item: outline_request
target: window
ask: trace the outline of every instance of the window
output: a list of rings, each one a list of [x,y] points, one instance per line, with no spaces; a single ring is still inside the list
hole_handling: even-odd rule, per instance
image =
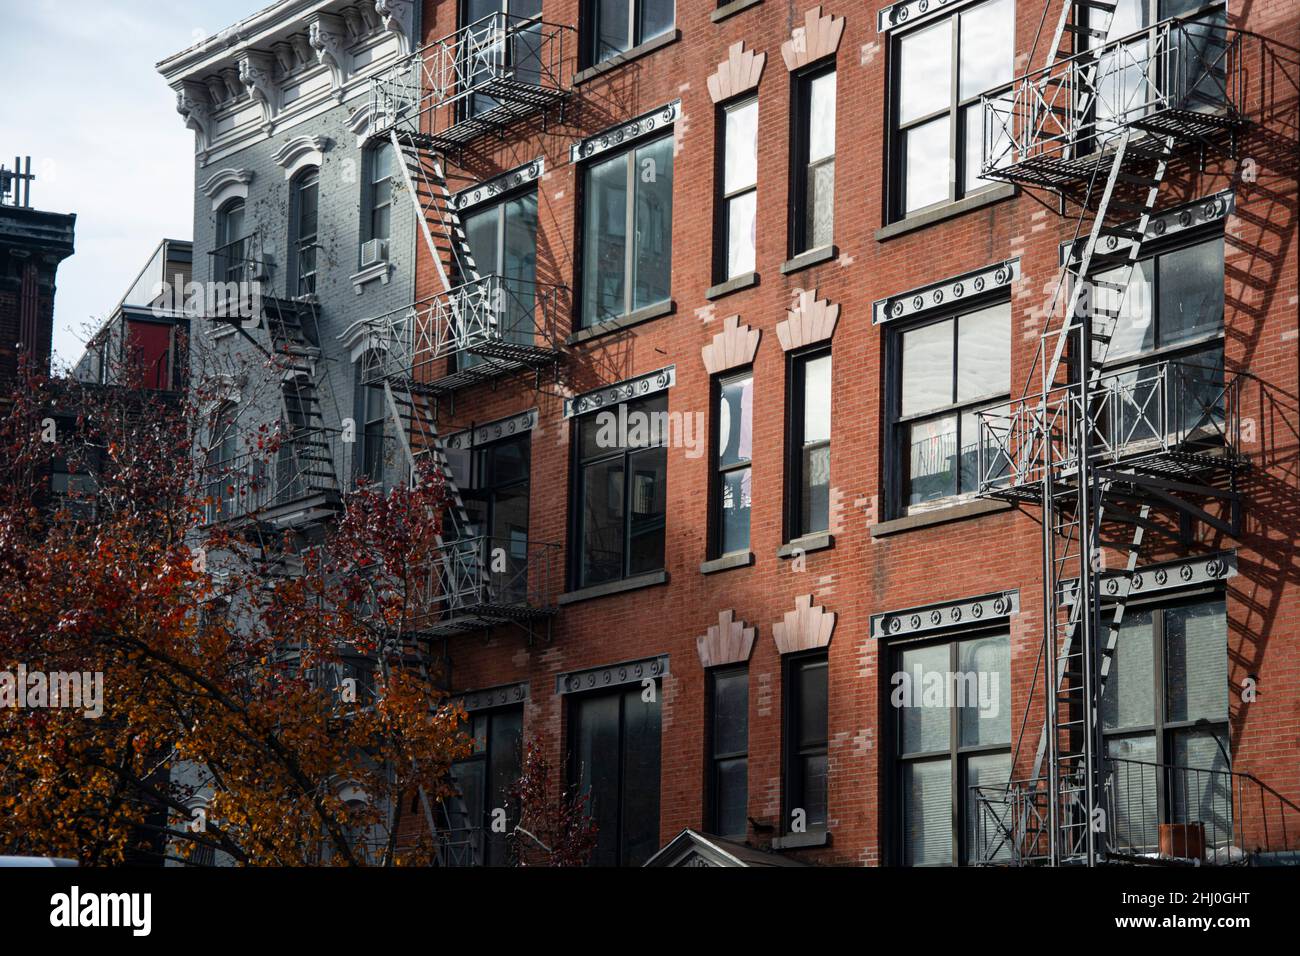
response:
[[[1158,823],[1201,823],[1205,826],[1206,848],[1227,849],[1233,839],[1231,766],[1228,729],[1229,699],[1226,604],[1222,598],[1194,600],[1158,608],[1129,607],[1124,616],[1111,669],[1103,691],[1101,713],[1108,768],[1116,791],[1110,831],[1114,850],[1148,852],[1158,849]]]
[[[484,538],[484,566],[488,569],[487,578],[493,600],[504,604],[526,600],[528,583],[528,541],[531,435],[525,434],[477,448],[473,453],[472,476],[468,486],[462,486],[462,495],[474,532]]]
[[[721,836],[743,839],[747,832],[748,713],[749,697],[748,669],[744,666],[713,669],[709,671],[708,772],[708,825],[711,833]]]
[[[585,23],[584,66],[591,66],[600,63],[669,32],[675,25],[675,0],[584,0],[583,17]]]
[[[385,395],[382,386],[366,383],[367,371],[379,367],[383,360],[372,353],[357,364],[357,376],[356,393],[357,415],[361,428],[361,447],[357,456],[356,479],[365,478],[371,485],[383,487],[387,450],[386,433],[387,413]]]
[[[980,94],[1011,83],[1014,67],[1014,0],[990,0],[900,35],[895,42],[894,151],[898,189],[893,213],[899,218],[939,204],[954,201],[992,184],[980,178],[985,135]]]
[[[1010,392],[1011,309],[1008,301],[956,316],[951,316],[907,329],[896,335],[901,369],[894,421],[894,442],[900,475],[898,507],[903,510],[975,492],[978,487],[979,412],[1005,402]]]
[[[573,576],[577,588],[593,586],[664,568],[665,494],[667,460],[666,437],[667,396],[657,396],[582,416],[577,423],[577,462],[575,490],[576,560]]]
[[[451,778],[458,795],[448,800],[449,840],[453,850],[446,855],[456,862],[470,862],[465,853],[457,860],[456,848],[473,848],[473,862],[489,866],[508,865],[508,836],[520,819],[518,803],[509,792],[522,773],[522,707],[513,707],[470,715],[468,730],[472,740],[472,755],[452,765]],[[499,832],[493,825],[496,812],[505,809],[505,828]]]
[[[1004,787],[1011,774],[1010,642],[1008,633],[995,633],[938,643],[908,644],[895,649],[893,656],[894,673],[890,689],[894,726],[896,808],[899,831],[899,863],[909,866],[955,865],[979,861],[981,827],[988,828],[971,793],[971,787]]]
[[[722,147],[718,152],[722,166],[718,180],[721,189],[717,201],[720,250],[717,272],[719,282],[754,272],[756,263],[756,224],[758,100],[754,97],[721,108],[722,120]]]
[[[717,380],[715,387],[715,419],[718,437],[714,490],[714,556],[748,551],[750,543],[751,488],[753,423],[753,375],[751,370]]]
[[[669,135],[590,165],[585,172],[581,325],[587,327],[669,300],[670,295],[673,182],[673,137]]]
[[[1122,268],[1096,274],[1097,280],[1113,284],[1109,287],[1099,284],[1093,287],[1099,326],[1118,311],[1118,316],[1105,358],[1104,384],[1118,392],[1121,412],[1116,423],[1102,426],[1118,427],[1122,441],[1131,442],[1157,438],[1162,416],[1166,426],[1192,438],[1198,431],[1221,433],[1223,419],[1224,238],[1218,236],[1141,259],[1130,271]],[[1167,380],[1163,401],[1153,401],[1151,392],[1158,384],[1163,361]],[[1127,270],[1128,281],[1118,306],[1116,299]]]
[[[543,67],[542,52],[542,0],[462,0],[461,29],[472,28],[461,45],[463,60],[460,68],[471,86],[489,82],[508,73],[512,83],[539,84]],[[472,93],[468,100],[467,114],[477,116],[498,105],[498,99],[481,93]]]
[[[831,353],[825,350],[795,357],[791,361],[791,400],[789,404],[789,487],[787,529],[788,540],[829,531],[830,512],[831,372]]]
[[[660,741],[661,716],[659,687],[656,683],[652,695],[639,684],[612,692],[573,696],[570,700],[572,766],[569,779],[581,792],[589,796],[589,810],[598,825],[597,844],[590,861],[597,866],[638,866],[659,849]]]
[[[791,239],[792,255],[830,246],[833,240],[836,121],[836,74],[833,68],[795,77],[794,84],[796,129],[792,144],[795,154],[792,160],[794,179],[792,184]]]
[[[313,168],[305,171],[292,181],[292,202],[294,284],[298,295],[313,294],[316,290],[316,260],[317,256],[319,171]]]
[[[240,482],[233,473],[236,461],[239,457],[237,427],[237,406],[230,401],[220,406],[212,418],[209,433],[207,457],[208,486],[206,492],[208,499],[208,522],[226,519],[233,515]]]
[[[534,311],[536,303],[536,239],[538,220],[537,190],[532,190],[466,212],[462,220],[476,269],[481,277],[499,276],[501,283],[497,312],[497,327],[502,340],[512,344],[534,345],[537,327]],[[457,357],[462,368],[482,362],[478,356],[461,354]],[[496,298],[496,288],[490,292]]]
[[[391,143],[383,142],[368,151],[368,195],[367,200],[368,216],[364,235],[367,240],[386,240],[390,237],[392,206],[392,178],[394,171],[394,158]]]
[[[827,822],[828,663],[826,652],[805,655],[787,655],[783,662],[784,712],[783,766],[784,772],[785,832],[810,832],[824,829]],[[803,831],[795,830],[795,823],[801,823]]]
[[[214,280],[225,283],[245,281],[248,277],[247,265],[251,255],[251,243],[246,231],[246,206],[243,200],[236,199],[229,202],[218,212],[216,219],[216,248],[214,252],[213,267]]]

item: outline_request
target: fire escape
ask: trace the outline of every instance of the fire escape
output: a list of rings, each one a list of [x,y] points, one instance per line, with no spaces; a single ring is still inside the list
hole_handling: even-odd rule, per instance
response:
[[[493,539],[471,520],[436,424],[440,401],[451,405],[459,391],[507,376],[540,376],[562,359],[556,323],[564,288],[479,271],[447,181],[448,156],[460,157],[466,147],[488,134],[503,135],[513,123],[538,119],[544,124],[561,113],[571,92],[562,76],[571,28],[497,12],[431,43],[371,82],[370,109],[375,132],[391,142],[404,186],[441,287],[435,294],[367,323],[372,359],[362,373],[366,383],[383,389],[389,417],[413,481],[431,471],[445,487],[447,505],[438,552],[415,603],[415,630],[435,639],[509,624],[532,638],[549,631],[559,589],[557,544]]]
[[[1044,634],[1030,694],[1044,693],[1044,718],[1029,778],[972,788],[977,817],[976,857],[985,864],[1087,864],[1140,858],[1115,830],[1118,763],[1107,758],[1102,739],[1101,703],[1144,548],[1194,548],[1197,526],[1236,536],[1240,515],[1238,479],[1247,462],[1238,450],[1238,384],[1219,373],[1164,360],[1118,373],[1104,370],[1110,344],[1124,318],[1124,299],[1144,247],[1159,232],[1156,217],[1167,175],[1180,164],[1234,155],[1244,126],[1242,35],[1212,19],[1169,19],[1112,40],[1113,0],[1052,0],[1060,7],[1045,66],[983,97],[985,128],[983,176],[1054,194],[1062,213],[1079,210],[1039,347],[1022,395],[1001,409],[980,413],[980,494],[1038,508],[1042,511]],[[1013,769],[1029,736],[1026,718],[1014,751]],[[1241,846],[1233,832],[1222,840]]]

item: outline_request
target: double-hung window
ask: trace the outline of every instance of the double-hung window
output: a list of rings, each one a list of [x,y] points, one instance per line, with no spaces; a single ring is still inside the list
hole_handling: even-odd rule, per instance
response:
[[[215,281],[223,283],[235,283],[247,281],[251,276],[250,260],[253,254],[252,241],[246,232],[246,202],[242,199],[235,199],[226,203],[216,215],[216,249],[213,256],[213,276]]]
[[[830,514],[831,402],[831,352],[826,348],[817,351],[794,356],[790,361],[790,401],[788,405],[788,447],[787,540],[829,531]]]
[[[365,478],[370,485],[382,487],[384,482],[386,459],[386,424],[387,414],[383,387],[366,381],[367,371],[382,362],[382,358],[372,352],[357,364],[356,405],[360,420],[361,438],[360,454],[356,458],[355,479]]]
[[[1114,792],[1109,834],[1113,850],[1142,854],[1159,849],[1159,823],[1202,824],[1208,852],[1227,852],[1233,843],[1233,791],[1229,745],[1228,626],[1224,599],[1215,596],[1155,607],[1133,607],[1125,612],[1111,669],[1103,691],[1101,713],[1106,752],[1106,771]]]
[[[491,203],[474,207],[462,214],[463,224],[479,280],[463,290],[467,311],[486,299],[487,307],[493,310],[497,333],[504,342],[522,345],[535,345],[537,329],[535,311],[537,303],[536,277],[538,206],[537,189],[531,188]],[[457,356],[461,368],[482,362],[478,356],[463,353]]]
[[[367,152],[367,214],[364,232],[365,240],[386,240],[390,238],[393,197],[392,192],[392,177],[394,172],[392,143],[381,142]]]
[[[518,801],[511,795],[511,789],[520,777],[522,757],[522,706],[471,714],[468,729],[472,743],[472,754],[451,766],[451,779],[457,793],[447,801],[450,830],[446,835],[448,842],[444,855],[448,865],[471,865],[503,866],[508,863],[508,836],[519,819]],[[502,816],[504,810],[504,829],[494,825]]]
[[[515,84],[540,84],[543,67],[543,51],[542,0],[461,0],[460,69],[471,87],[487,85],[506,77]],[[471,116],[477,116],[499,105],[499,100],[483,93],[473,92],[468,98],[465,111]]]
[[[833,241],[836,131],[836,74],[833,62],[828,66],[814,67],[812,71],[794,76],[794,130],[792,163],[791,256],[830,246]]]
[[[675,28],[675,0],[583,0],[583,66],[590,67],[605,61],[667,33]]]
[[[722,142],[719,157],[722,167],[718,178],[719,194],[717,198],[719,254],[715,272],[719,283],[754,272],[756,264],[757,159],[758,97],[750,97],[721,107]]]
[[[588,810],[597,824],[597,843],[590,862],[599,866],[636,866],[645,862],[659,848],[661,716],[659,685],[650,693],[638,683],[612,691],[573,695],[570,699],[570,782],[588,798]]]
[[[828,818],[828,656],[824,650],[812,653],[787,655],[783,660],[784,717],[783,740],[783,782],[784,808],[783,833],[805,833],[825,830]]]
[[[1100,384],[1111,397],[1105,414],[1099,416],[1099,427],[1111,430],[1110,440],[1120,447],[1160,438],[1193,439],[1221,436],[1224,416],[1224,240],[1221,235],[1186,245],[1177,246],[1140,260],[1131,270],[1124,267],[1097,274],[1092,292],[1097,306],[1093,325],[1100,329],[1114,322],[1114,331],[1105,353],[1104,372]]]
[[[895,509],[902,512],[979,490],[980,413],[1005,403],[1010,393],[1011,313],[1009,301],[972,311],[925,322],[896,332],[896,353],[901,361],[893,428],[898,481]]]
[[[574,566],[571,574],[574,586],[581,589],[664,569],[667,451],[664,424],[667,413],[667,397],[660,395],[588,413],[577,420],[576,463],[574,490]]]
[[[909,866],[955,865],[979,862],[981,850],[997,844],[987,840],[991,824],[971,792],[973,787],[1005,788],[1011,773],[1010,637],[1005,631],[939,643],[906,644],[894,649],[890,692],[894,724],[896,815],[898,830],[898,863]]]
[[[1015,0],[987,0],[898,35],[894,42],[893,146],[896,187],[892,218],[902,218],[940,204],[956,201],[992,184],[980,176],[985,140],[984,113],[980,94],[1008,86],[1014,71]],[[1004,146],[994,129],[991,157],[999,156]]]
[[[750,533],[753,423],[753,372],[748,370],[717,379],[715,390],[715,419],[718,439],[714,488],[714,556],[749,551]]]
[[[749,675],[747,665],[713,668],[708,672],[709,688],[707,814],[709,832],[725,837],[742,838],[747,834],[747,807]]]
[[[297,176],[291,183],[292,243],[294,274],[294,294],[301,296],[315,293],[317,285],[317,263],[319,172],[316,168],[309,168]]]
[[[668,135],[592,162],[584,172],[581,326],[588,327],[666,302],[670,297],[672,236],[674,139]]]

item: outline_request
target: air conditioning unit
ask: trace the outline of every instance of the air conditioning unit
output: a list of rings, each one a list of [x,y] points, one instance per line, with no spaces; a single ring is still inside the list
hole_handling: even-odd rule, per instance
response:
[[[361,247],[361,259],[360,264],[363,269],[388,261],[388,239],[372,239],[363,243]]]

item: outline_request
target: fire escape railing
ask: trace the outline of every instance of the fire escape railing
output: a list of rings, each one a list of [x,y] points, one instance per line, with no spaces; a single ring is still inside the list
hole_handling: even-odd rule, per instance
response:
[[[1099,149],[1106,137],[1128,124],[1164,133],[1176,132],[1178,122],[1188,122],[1196,130],[1198,120],[1213,126],[1238,124],[1244,116],[1242,34],[1223,25],[1204,20],[1168,19],[1122,38],[1057,61],[1049,67],[1018,77],[1011,86],[982,95],[985,140],[981,176],[1015,182],[1025,181],[1023,167],[1070,159]]]
[[[1108,854],[1127,859],[1195,859],[1211,865],[1241,865],[1262,854],[1300,853],[1300,807],[1249,774],[1227,769],[1200,768],[1112,757],[1103,760],[1104,835]],[[1022,865],[1048,862],[1048,791],[1046,777],[1012,782],[1005,786],[975,786],[970,789],[975,816],[973,857],[986,865]],[[1161,845],[1161,825],[1183,828],[1173,847]],[[1062,806],[1061,814],[1079,813],[1078,806]]]
[[[242,454],[226,461],[211,463],[204,467],[202,478],[208,500],[206,518],[209,524],[256,516],[265,512],[305,502],[322,495],[335,495],[339,492],[334,463],[340,460],[341,436],[337,430],[318,428],[298,432],[282,438],[277,450]]]
[[[1137,457],[1203,452],[1234,456],[1240,446],[1240,380],[1234,377],[1225,380],[1222,369],[1170,360],[1103,374],[1089,390],[1089,407],[1085,408],[1078,385],[1062,385],[1042,398],[1036,396],[980,412],[977,454],[980,495],[1014,495],[1042,484],[1049,461],[1053,477],[1066,477],[1079,469],[1080,420],[1085,419],[1090,439],[1090,463],[1114,466]]]
[[[481,627],[485,624],[526,618],[537,613],[554,612],[560,583],[559,544],[477,535],[444,544],[427,564],[416,572],[410,591],[410,614],[412,626],[418,630],[436,631],[441,628]]]
[[[560,348],[558,320],[566,287],[493,275],[467,282],[447,292],[432,296],[369,322],[369,333],[381,360],[363,372],[370,385],[386,378],[416,386],[435,381],[444,374],[447,357],[462,353],[471,353],[506,364],[533,365],[556,358]]]
[[[566,97],[570,90],[564,76],[567,39],[573,27],[495,12],[419,49],[408,59],[371,80],[370,109],[375,132],[384,135],[395,128],[403,139],[456,148],[480,133],[545,109]]]

